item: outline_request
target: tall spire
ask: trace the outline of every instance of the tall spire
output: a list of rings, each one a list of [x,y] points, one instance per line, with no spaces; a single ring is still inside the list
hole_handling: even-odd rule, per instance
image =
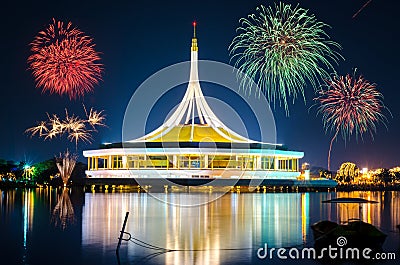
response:
[[[196,21],[193,21],[193,32],[192,45],[191,50],[194,51],[198,51],[197,41],[196,34],[196,25],[197,25]]]
[[[230,129],[221,121],[218,118],[211,109],[204,97],[200,84],[198,74],[198,50],[196,34],[196,20],[193,23],[193,35],[191,49],[191,58],[189,82],[184,96],[180,104],[174,112],[159,128],[148,134],[140,138],[131,141],[129,142],[146,141],[156,141],[161,139],[172,133],[177,133],[176,130],[179,129],[176,138],[177,140],[180,136],[180,128],[188,128],[190,125],[190,137],[186,141],[191,142],[195,140],[195,132],[196,128],[209,128],[225,141],[234,142],[255,142],[236,133]],[[194,122],[197,118],[199,123]]]

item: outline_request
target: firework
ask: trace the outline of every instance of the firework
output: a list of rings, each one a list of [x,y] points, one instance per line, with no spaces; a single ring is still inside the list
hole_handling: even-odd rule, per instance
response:
[[[67,150],[64,154],[60,154],[60,157],[56,158],[56,162],[59,172],[64,184],[64,186],[66,186],[74,168],[78,157],[72,154]]]
[[[67,133],[85,131],[86,129],[85,123],[86,121],[74,115],[70,116],[69,117],[68,112],[66,108],[66,116],[64,121],[63,122],[63,127]]]
[[[104,122],[105,118],[103,111],[97,111],[91,108],[89,114],[87,114],[87,120],[82,119],[75,115],[69,115],[68,110],[65,110],[65,117],[66,118],[62,119],[55,114],[47,114],[48,120],[39,122],[38,125],[27,129],[25,132],[31,134],[31,137],[37,135],[40,137],[44,137],[45,140],[50,139],[50,140],[58,136],[67,135],[67,139],[75,143],[76,147],[79,141],[91,143],[92,137],[91,132],[96,131],[96,126],[105,126]],[[94,129],[87,129],[88,125],[89,126]],[[86,114],[86,107],[85,112]]]
[[[351,17],[354,19],[368,4],[373,0],[368,0],[356,13]]]
[[[67,137],[71,142],[75,141],[76,147],[78,142],[80,140],[81,140],[88,143],[91,143],[91,139],[92,139],[90,132],[85,130],[77,130],[79,131],[74,131],[70,133]]]
[[[321,113],[325,129],[329,131],[335,132],[330,144],[328,155],[328,170],[330,170],[330,156],[333,142],[340,132],[345,141],[353,134],[362,138],[365,133],[369,133],[372,138],[376,130],[376,125],[379,121],[385,123],[386,119],[382,112],[384,107],[382,94],[376,88],[376,84],[370,82],[364,79],[361,75],[357,77],[355,71],[353,75],[340,76],[336,75],[331,79],[325,81],[328,89],[319,91],[319,96],[315,99],[319,104],[318,113]]]
[[[44,138],[45,140],[50,139],[50,140],[54,138],[60,134],[60,132],[52,130],[50,131],[46,134],[45,133]]]
[[[53,19],[53,24],[50,24],[44,31],[40,31],[31,44],[31,54],[28,59],[29,68],[31,69],[36,82],[36,87],[42,87],[43,92],[47,91],[51,93],[56,93],[62,95],[67,94],[70,99],[74,99],[92,91],[94,86],[101,78],[101,74],[103,70],[102,64],[96,62],[100,60],[99,53],[95,51],[95,45],[92,38],[86,35],[77,28],[73,28],[70,21],[65,27],[63,22]]]
[[[308,10],[281,3],[274,6],[275,10],[271,7],[267,8],[262,5],[255,10],[258,12],[240,20],[242,26],[237,29],[239,33],[233,40],[229,48],[232,60],[236,60],[235,65],[239,70],[237,75],[244,90],[250,90],[250,81],[254,80],[258,86],[257,94],[264,93],[269,101],[283,102],[286,112],[288,113],[287,97],[295,98],[300,95],[304,98],[304,88],[308,82],[315,88],[319,85],[319,78],[329,77],[327,70],[335,71],[331,62],[337,62],[341,56],[336,50],[340,50],[340,45],[330,40],[324,29],[327,25],[317,20],[314,15],[308,13]]]
[[[56,136],[63,133],[65,127],[63,123],[56,114],[54,114],[51,116],[47,113],[48,118],[49,120],[49,124],[51,127],[50,131],[49,132],[46,136],[49,136],[50,134],[50,140],[52,137],[51,135]]]
[[[45,121],[42,121],[38,123],[38,125],[28,129],[24,132],[29,133],[31,133],[31,137],[36,135],[37,133],[40,137],[45,135],[49,130]]]
[[[91,126],[95,129],[95,126],[105,126],[104,122],[105,118],[103,114],[103,111],[97,111],[92,108],[91,108],[89,113],[88,114],[84,105],[84,107],[85,112],[87,119],[87,120]]]

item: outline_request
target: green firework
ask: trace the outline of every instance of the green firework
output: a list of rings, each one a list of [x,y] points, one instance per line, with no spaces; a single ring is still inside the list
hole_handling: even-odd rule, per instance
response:
[[[235,66],[240,70],[237,74],[243,89],[251,93],[251,80],[255,81],[258,86],[256,93],[263,93],[270,102],[278,101],[281,106],[282,102],[288,115],[288,98],[292,97],[293,101],[300,95],[305,99],[304,88],[309,82],[316,90],[320,83],[320,79],[329,77],[328,71],[335,72],[332,62],[337,63],[342,56],[338,52],[341,48],[339,44],[331,40],[324,29],[328,25],[317,20],[314,15],[309,14],[307,10],[297,6],[293,7],[288,4],[280,3],[275,4],[275,8],[261,6],[256,8],[256,14],[251,14],[246,18],[240,19],[241,26],[237,30],[238,34],[233,40],[229,47],[231,60],[235,60]]]

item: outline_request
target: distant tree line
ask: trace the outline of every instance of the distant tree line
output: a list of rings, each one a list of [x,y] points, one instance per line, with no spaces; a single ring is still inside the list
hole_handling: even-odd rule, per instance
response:
[[[58,169],[56,163],[56,158],[52,158],[47,160],[30,165],[23,161],[19,162],[4,159],[0,159],[0,185],[3,181],[3,185],[8,182],[21,183],[43,184],[58,185],[62,185],[62,180],[60,179]],[[71,181],[75,181],[80,179],[85,176],[86,165],[80,162],[77,162],[74,170],[71,176]]]
[[[368,184],[381,185],[400,184],[400,168],[389,169],[385,168],[378,169],[373,171],[365,172],[361,172],[357,165],[353,163],[349,162],[344,162],[340,167],[336,174],[334,176],[331,172],[324,170],[320,172],[320,175],[326,177],[331,178],[337,181],[342,184]]]

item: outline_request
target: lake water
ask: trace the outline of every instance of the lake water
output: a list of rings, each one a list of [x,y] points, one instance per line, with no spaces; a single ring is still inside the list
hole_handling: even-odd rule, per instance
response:
[[[400,192],[322,192],[300,193],[235,193],[199,192],[195,193],[177,192],[150,194],[121,192],[85,193],[79,187],[68,190],[46,188],[36,189],[20,189],[0,191],[0,264],[30,264],[34,265],[57,264],[119,264],[115,252],[119,235],[126,212],[130,211],[126,229],[135,238],[154,247],[179,251],[160,253],[159,249],[150,249],[137,245],[131,241],[123,241],[120,248],[120,264],[288,264],[321,264],[317,261],[309,260],[281,260],[277,258],[262,260],[257,257],[257,250],[267,242],[268,248],[291,247],[300,248],[314,246],[310,225],[322,219],[336,221],[358,216],[359,212],[356,206],[338,206],[327,204],[321,204],[321,201],[338,197],[360,197],[380,202],[364,206],[362,210],[362,218],[378,227],[389,236],[383,247],[383,251],[396,253],[397,260],[387,261],[383,264],[399,264],[400,235],[396,230],[396,225],[400,224]]]

